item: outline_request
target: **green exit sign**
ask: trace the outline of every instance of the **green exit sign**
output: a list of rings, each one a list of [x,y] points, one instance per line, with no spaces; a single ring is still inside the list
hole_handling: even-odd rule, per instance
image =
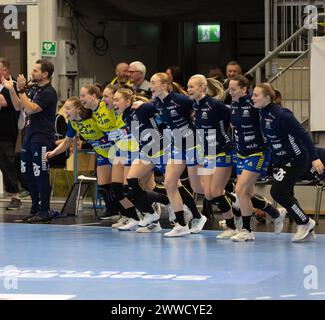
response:
[[[216,42],[220,42],[220,24],[200,24],[198,25],[197,26],[197,41],[200,42],[210,42],[214,43]]]
[[[56,57],[57,51],[57,42],[55,41],[42,41],[41,48],[41,55],[45,57]]]

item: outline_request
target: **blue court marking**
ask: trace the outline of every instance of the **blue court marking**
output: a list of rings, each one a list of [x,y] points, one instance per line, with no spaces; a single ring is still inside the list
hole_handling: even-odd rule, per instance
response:
[[[325,268],[325,235],[319,235],[315,241],[306,243],[291,243],[292,234],[256,233],[256,242],[236,243],[226,240],[215,239],[216,231],[204,231],[200,234],[177,238],[164,238],[162,234],[138,234],[134,232],[122,232],[106,227],[92,227],[15,224],[1,223],[0,228],[0,294],[39,294],[74,295],[76,299],[107,299],[111,300],[134,299],[148,300],[153,299],[194,299],[198,300],[213,299],[325,299],[325,276],[322,272]],[[18,277],[16,290],[5,290],[5,282],[9,265],[17,269],[14,274]],[[318,274],[313,278],[312,289],[308,290],[304,285],[310,285],[310,268],[318,270]]]

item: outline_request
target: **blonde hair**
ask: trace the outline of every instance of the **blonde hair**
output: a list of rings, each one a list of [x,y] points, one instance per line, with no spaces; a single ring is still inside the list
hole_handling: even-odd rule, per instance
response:
[[[203,75],[201,74],[197,74],[192,76],[189,78],[198,80],[200,84],[204,86],[206,89],[206,93],[210,96],[214,98],[219,100],[223,100],[224,96],[224,89],[222,83],[217,80],[214,78],[207,78]]]
[[[177,93],[184,94],[182,95],[187,95],[189,94],[185,91],[187,90],[184,90],[180,84],[176,82],[172,82],[171,87],[172,85],[172,91],[176,92]]]
[[[161,83],[163,84],[167,84],[167,89],[168,91],[172,91],[173,90],[172,81],[168,74],[163,72],[159,72],[152,75],[158,77]]]
[[[224,100],[225,96],[225,92],[223,84],[221,82],[214,78],[207,78],[208,95],[216,99],[220,100]]]
[[[77,109],[78,109],[80,117],[84,120],[89,119],[92,117],[92,110],[88,109],[85,108],[78,97],[73,96],[69,98],[65,101],[70,103]]]
[[[145,103],[150,102],[150,99],[147,98],[143,96],[139,96],[137,95],[133,98],[135,98],[135,101],[141,101]]]
[[[254,86],[261,89],[264,96],[269,96],[272,103],[276,103],[277,104],[282,105],[282,97],[281,92],[277,89],[276,89],[269,83],[261,83]]]
[[[136,97],[132,89],[124,88],[118,88],[115,93],[118,93],[122,95],[125,100],[130,100],[132,105],[135,102],[136,98]]]
[[[189,80],[193,79],[198,80],[200,84],[205,86],[207,89],[207,80],[205,76],[201,74],[197,74],[192,76],[191,76]]]

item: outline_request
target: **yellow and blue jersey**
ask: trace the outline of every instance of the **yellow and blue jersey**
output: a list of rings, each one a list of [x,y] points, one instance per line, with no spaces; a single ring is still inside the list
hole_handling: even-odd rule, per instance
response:
[[[116,117],[115,113],[113,109],[108,109],[104,101],[100,101],[99,105],[97,107],[93,112],[93,118],[96,122],[99,129],[106,134],[116,129]]]
[[[125,110],[123,113],[119,114],[116,118],[116,122],[117,134],[115,138],[116,147],[121,151],[126,152],[138,152],[139,150],[139,144],[137,140],[133,135],[129,126],[125,120],[124,122],[125,114]]]
[[[112,144],[105,135],[98,127],[96,121],[92,118],[84,120],[77,121],[73,120],[68,122],[68,129],[66,135],[67,137],[72,138],[78,133],[84,139],[89,142],[94,149],[96,153],[106,158],[108,158],[109,153],[112,146]]]

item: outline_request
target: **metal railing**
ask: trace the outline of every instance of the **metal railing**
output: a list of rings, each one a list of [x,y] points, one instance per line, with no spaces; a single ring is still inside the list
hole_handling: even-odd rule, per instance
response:
[[[293,33],[272,51],[268,52],[264,58],[246,73],[255,76],[255,82],[258,83],[265,81],[271,83],[282,93],[284,105],[293,111],[296,117],[303,123],[309,120],[310,106],[310,45],[315,32],[315,29],[307,29],[302,25],[298,30]],[[291,45],[302,37],[307,38],[306,46],[303,51],[287,51],[288,47],[290,49],[295,48]],[[319,13],[316,19],[321,19],[325,18],[325,13]],[[310,4],[310,1],[296,1],[300,4],[303,2]],[[270,3],[270,0],[265,0],[265,4]],[[265,24],[269,23],[267,18]],[[276,2],[286,2],[284,1],[273,1]],[[294,1],[286,1],[292,3]]]
[[[281,66],[277,68],[278,72],[271,78],[267,81],[270,83],[281,92],[283,105],[294,113],[297,119],[302,123],[306,122],[309,118],[310,87],[310,72],[308,56],[310,49],[308,49],[291,62],[287,66],[283,67]]]
[[[303,11],[307,5],[312,5],[317,8],[320,13],[325,7],[325,0],[265,0],[265,54],[277,48],[279,44],[283,42],[291,36],[297,30],[303,26],[306,15]],[[283,50],[286,52],[301,52],[306,50],[308,45],[307,39],[300,35],[299,37]]]

